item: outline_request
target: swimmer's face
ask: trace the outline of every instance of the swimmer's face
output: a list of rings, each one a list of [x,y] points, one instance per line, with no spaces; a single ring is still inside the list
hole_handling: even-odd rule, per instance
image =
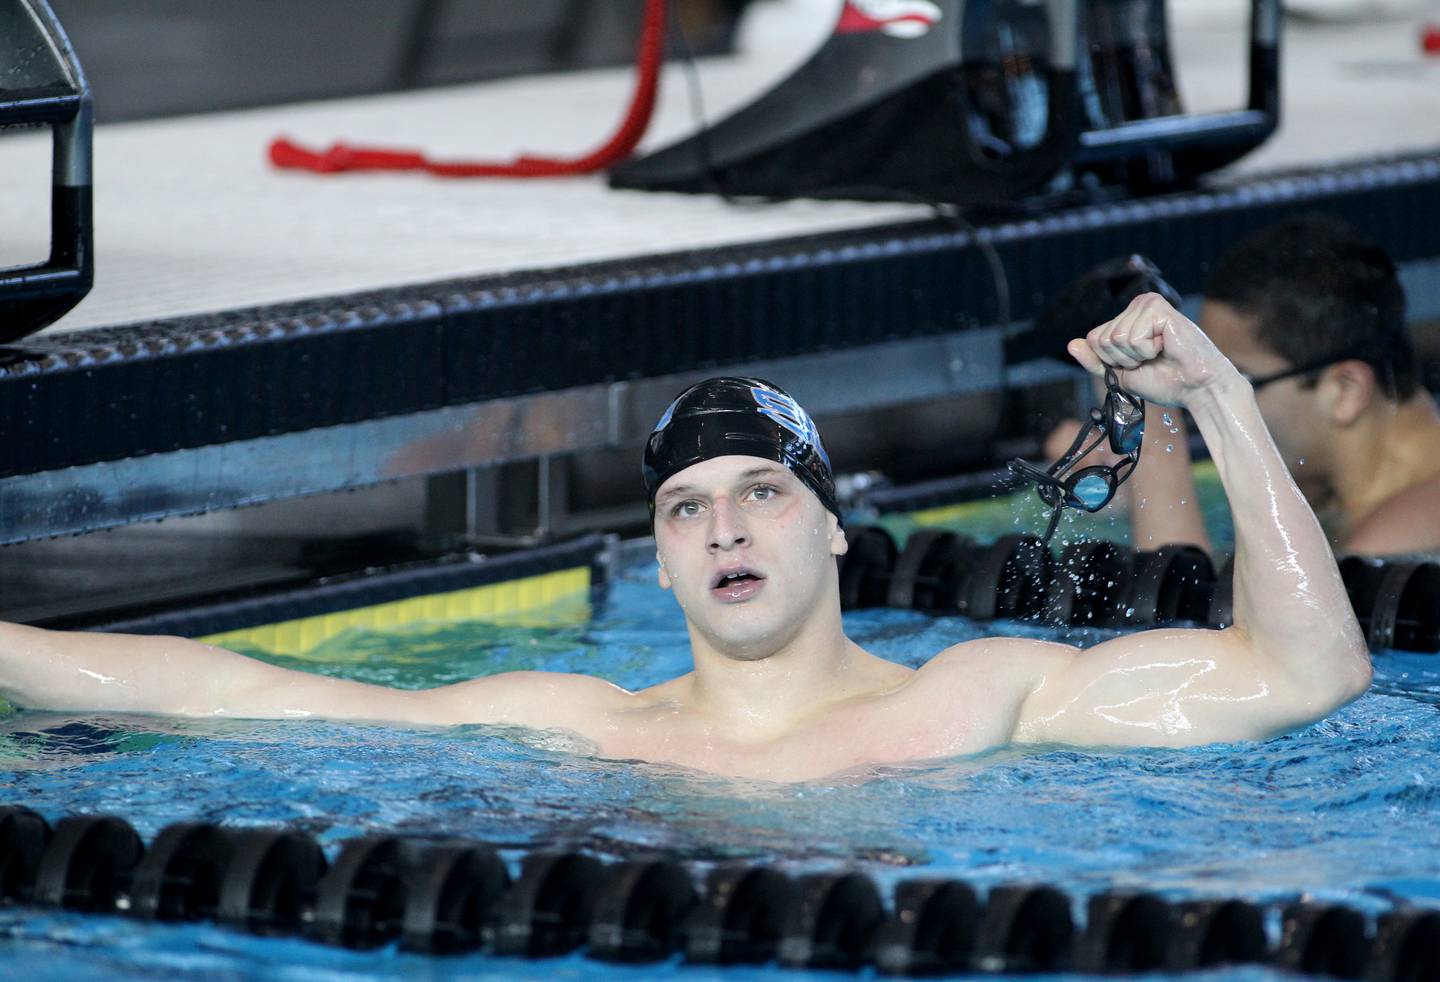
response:
[[[1257,403],[1274,440],[1292,474],[1304,485],[1309,477],[1323,481],[1327,466],[1327,450],[1331,441],[1325,413],[1317,404],[1315,388],[1305,386],[1301,377],[1276,381],[1264,386],[1256,392]],[[1254,378],[1286,370],[1293,367],[1288,360],[1262,344],[1258,339],[1258,319],[1222,302],[1208,300],[1201,306],[1200,321],[1202,328],[1227,358],[1245,375]]]
[[[796,637],[812,618],[838,616],[837,572],[834,557],[845,553],[845,539],[836,519],[804,484],[782,465],[750,456],[723,456],[696,464],[668,478],[656,495],[655,527],[660,586],[673,591],[693,632],[727,656],[748,660],[767,657]]]

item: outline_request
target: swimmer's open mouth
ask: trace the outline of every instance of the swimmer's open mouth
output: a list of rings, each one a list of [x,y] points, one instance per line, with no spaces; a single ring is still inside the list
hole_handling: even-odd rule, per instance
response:
[[[723,571],[716,575],[712,582],[711,589],[725,589],[739,587],[749,583],[763,581],[766,577],[747,569],[740,568],[732,570]]]

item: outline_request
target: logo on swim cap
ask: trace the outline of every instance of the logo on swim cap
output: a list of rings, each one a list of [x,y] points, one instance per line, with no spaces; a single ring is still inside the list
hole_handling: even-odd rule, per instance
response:
[[[812,445],[824,461],[827,468],[831,466],[828,456],[819,437],[818,429],[806,411],[790,395],[762,386],[751,386],[751,393],[761,413]]]
[[[669,424],[681,399],[677,397],[669,406],[655,426],[651,433],[657,432],[666,428]]]

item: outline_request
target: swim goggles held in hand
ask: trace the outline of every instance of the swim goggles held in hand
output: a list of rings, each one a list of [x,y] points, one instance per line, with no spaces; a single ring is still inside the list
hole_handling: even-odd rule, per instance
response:
[[[1054,509],[1042,541],[1048,545],[1055,532],[1064,509],[1069,507],[1093,513],[1099,511],[1111,501],[1120,485],[1128,479],[1139,460],[1144,431],[1144,401],[1121,388],[1113,369],[1106,366],[1105,377],[1107,391],[1102,407],[1091,408],[1090,418],[1066,452],[1047,469],[1041,470],[1017,458],[1007,464],[1011,472],[1036,483],[1039,497]],[[1114,465],[1091,465],[1067,474],[1072,466],[1108,438],[1110,449],[1124,458]]]

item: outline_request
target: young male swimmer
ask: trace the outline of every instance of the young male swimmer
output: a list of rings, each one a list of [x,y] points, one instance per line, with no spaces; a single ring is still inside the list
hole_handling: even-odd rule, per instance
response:
[[[270,718],[319,717],[410,724],[503,724],[578,733],[601,757],[671,763],[725,775],[801,781],[860,766],[969,754],[1012,742],[1123,746],[1176,746],[1267,737],[1316,720],[1365,691],[1371,677],[1370,659],[1323,532],[1292,480],[1262,423],[1251,387],[1196,326],[1155,295],[1145,295],[1118,317],[1070,344],[1071,355],[1096,376],[1112,365],[1126,388],[1150,401],[1189,409],[1211,449],[1231,504],[1236,532],[1234,625],[1224,630],[1153,630],[1121,636],[1086,650],[1031,639],[984,638],[952,646],[915,671],[867,653],[842,633],[836,558],[847,548],[835,507],[829,465],[810,417],[776,387],[752,380],[713,379],[686,390],[663,417],[647,447],[644,469],[652,501],[661,586],[672,591],[684,611],[693,650],[694,672],[634,693],[590,676],[537,672],[506,673],[424,691],[406,691],[289,671],[186,639],[60,633],[0,624],[0,695],[31,708]]]

